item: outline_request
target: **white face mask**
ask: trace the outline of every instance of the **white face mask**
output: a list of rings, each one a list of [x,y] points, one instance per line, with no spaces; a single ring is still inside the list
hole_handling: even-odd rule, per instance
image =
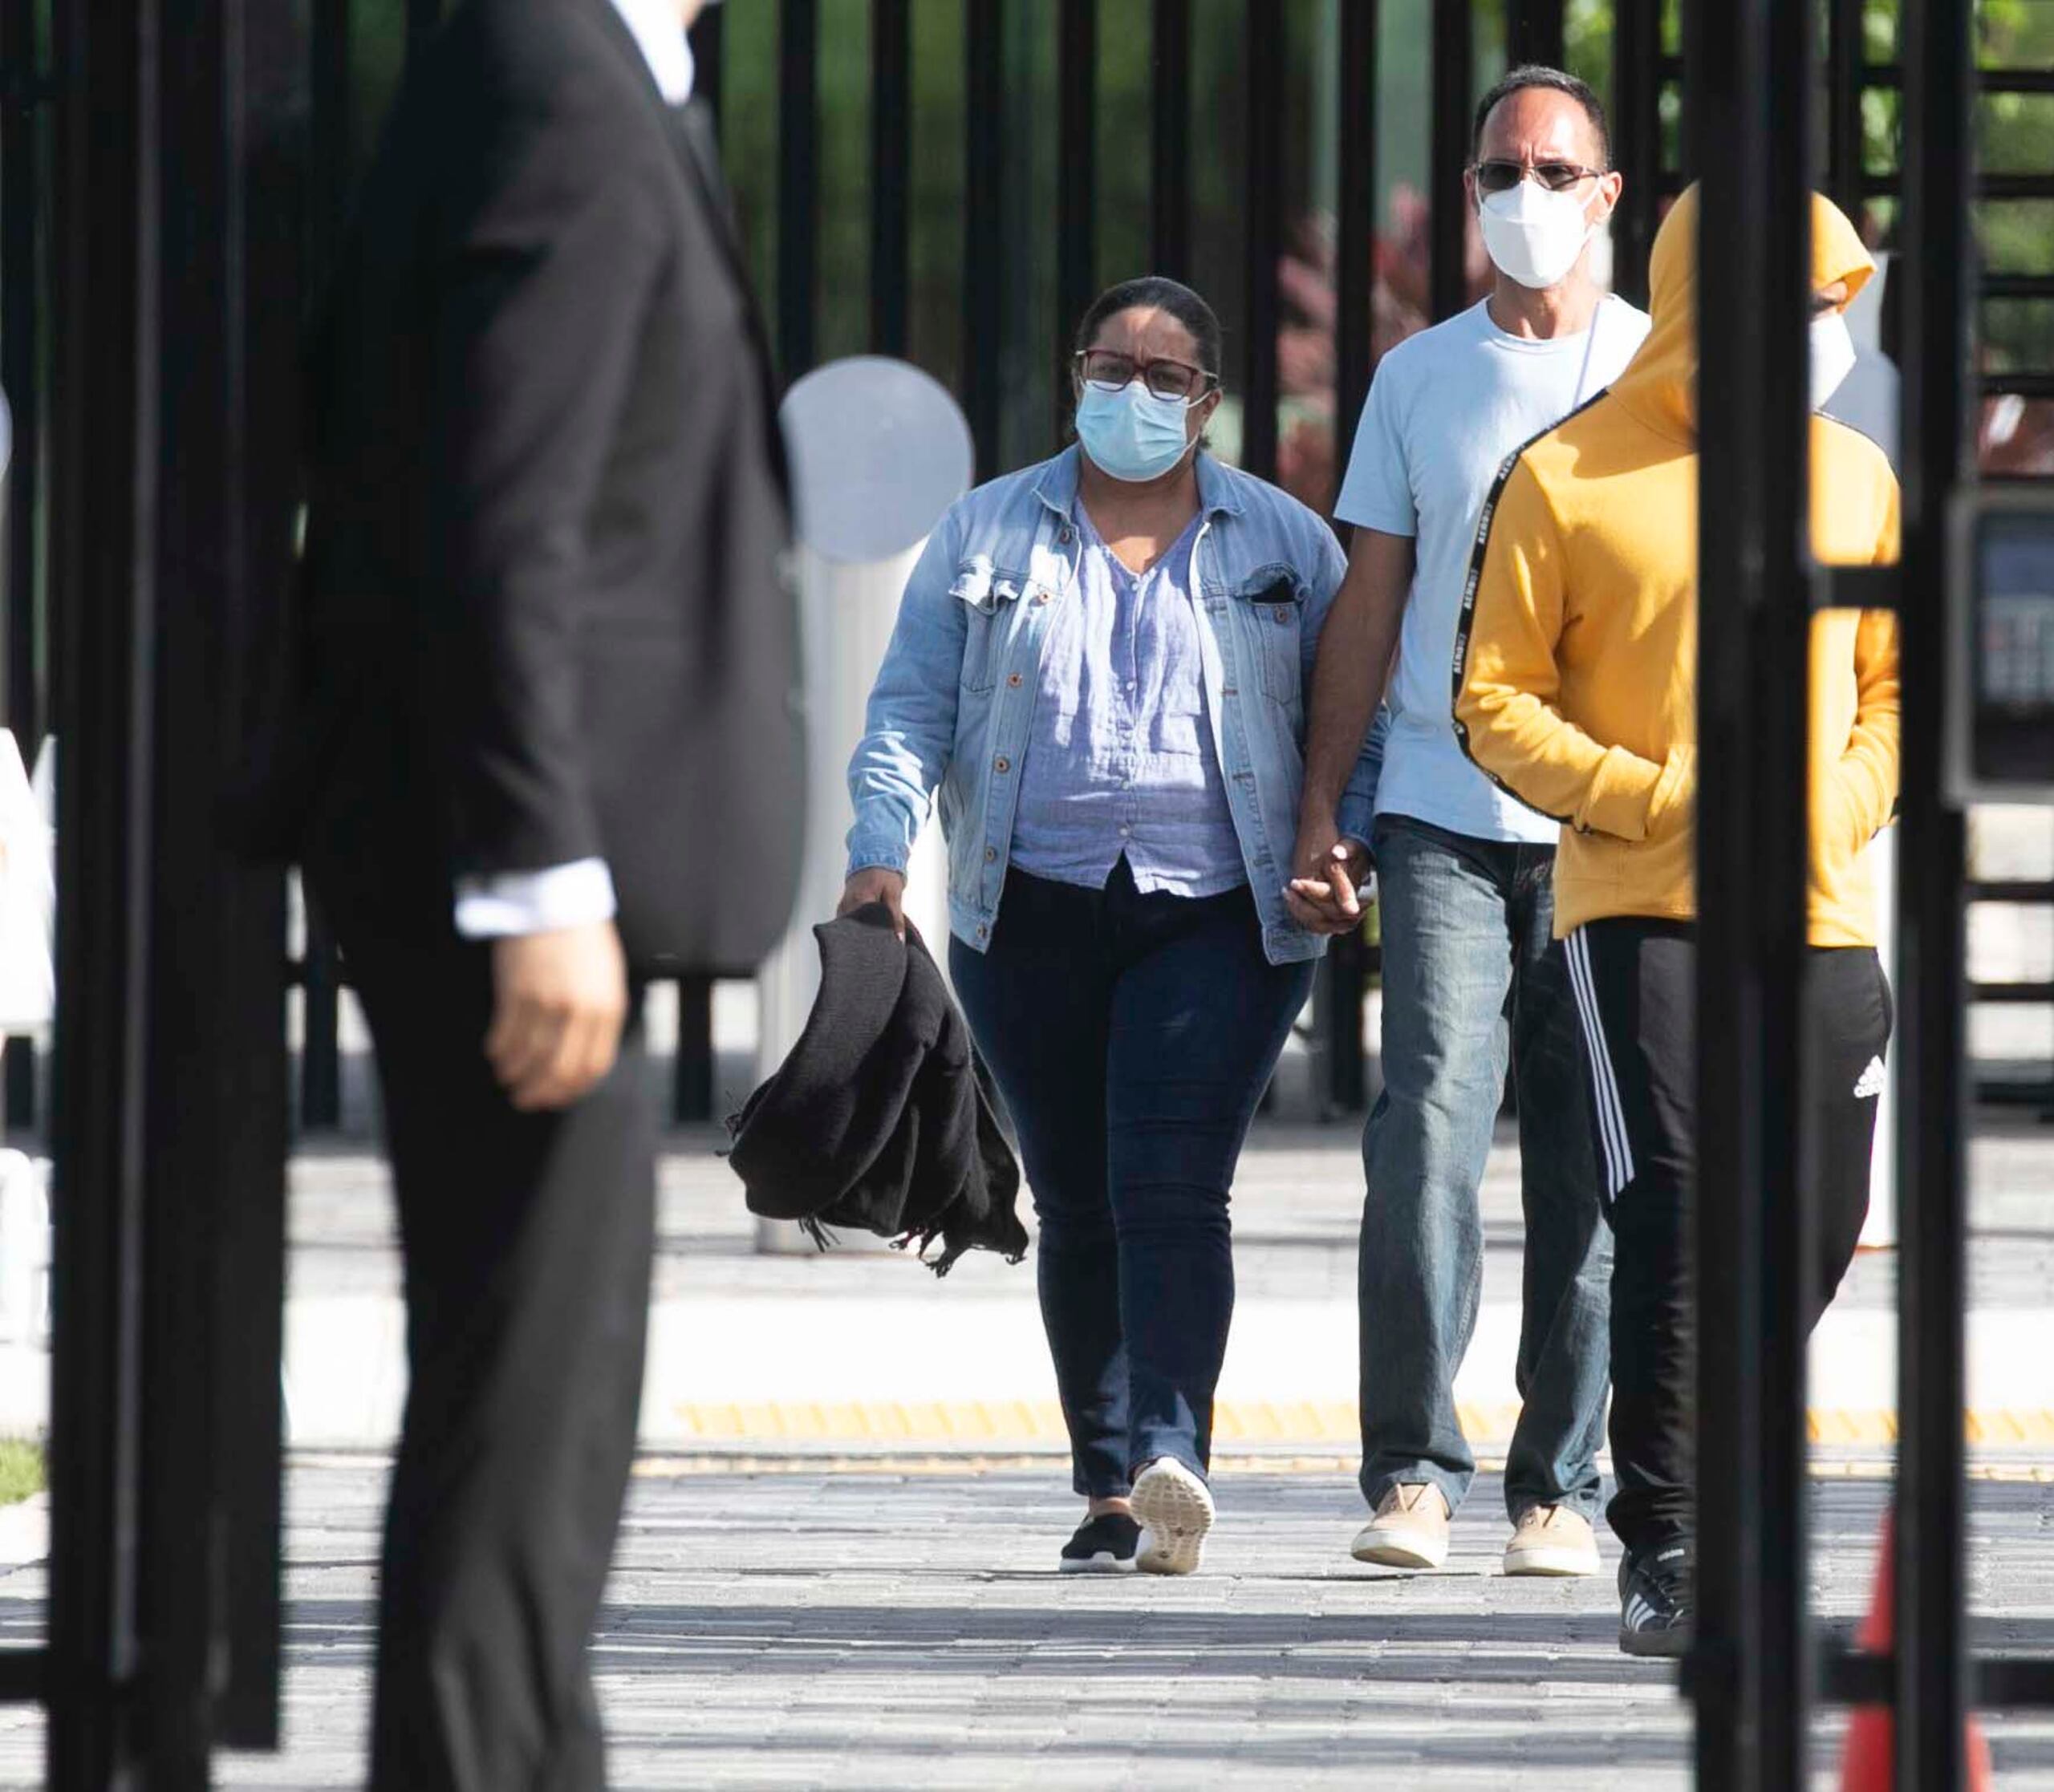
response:
[[[1809,326],[1809,401],[1812,410],[1817,411],[1825,405],[1855,366],[1857,355],[1844,313],[1835,310],[1813,318]]]
[[[1480,220],[1484,243],[1494,263],[1505,275],[1522,286],[1539,290],[1561,284],[1575,266],[1595,229],[1576,192],[1552,193],[1532,180],[1523,179],[1510,191],[1488,195],[1481,201]]]

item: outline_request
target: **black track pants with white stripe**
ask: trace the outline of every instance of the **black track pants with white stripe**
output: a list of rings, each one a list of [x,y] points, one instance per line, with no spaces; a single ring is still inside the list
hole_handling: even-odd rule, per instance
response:
[[[1687,1251],[1695,1162],[1695,928],[1688,923],[1622,918],[1589,923],[1569,938],[1568,959],[1585,1041],[1600,1182],[1615,1241],[1610,1321],[1613,1402],[1609,1426],[1617,1486],[1607,1516],[1622,1543],[1634,1550],[1687,1536],[1693,1531],[1695,1332]],[[1825,1312],[1853,1254],[1867,1208],[1873,1129],[1892,1020],[1890,995],[1875,951],[1865,949],[1813,949],[1808,969],[1804,1048],[1817,1070],[1812,1125],[1821,1145],[1812,1324]]]

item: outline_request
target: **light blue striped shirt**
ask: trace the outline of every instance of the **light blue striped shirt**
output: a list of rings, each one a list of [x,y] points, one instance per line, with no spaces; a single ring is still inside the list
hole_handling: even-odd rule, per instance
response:
[[[1049,626],[1015,820],[1011,862],[1036,877],[1101,889],[1124,853],[1139,889],[1193,898],[1217,895],[1248,881],[1206,707],[1200,626],[1191,595],[1191,561],[1200,522],[1196,517],[1146,574],[1131,572],[1099,537],[1079,498],[1073,510],[1082,548],[1077,578]]]

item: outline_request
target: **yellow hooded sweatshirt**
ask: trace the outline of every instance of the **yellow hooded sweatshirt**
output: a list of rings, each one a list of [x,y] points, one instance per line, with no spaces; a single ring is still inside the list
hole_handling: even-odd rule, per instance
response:
[[[1520,800],[1565,823],[1553,878],[1557,936],[1612,916],[1695,918],[1693,862],[1697,639],[1696,266],[1698,206],[1695,189],[1681,197],[1657,236],[1651,261],[1652,331],[1615,386],[1508,461],[1480,522],[1478,557],[1459,634],[1454,679],[1456,732],[1475,763]],[[1893,813],[1898,785],[1899,686],[1896,624],[1887,612],[1831,611],[1815,618],[1811,637],[1809,939],[1817,947],[1861,947],[1876,943],[1875,902],[1863,850]],[[1852,428],[1816,415],[1810,424],[1812,551],[1824,564],[1890,563],[1898,556],[1898,485],[1880,448]],[[1852,297],[1874,267],[1845,216],[1823,197],[1813,198],[1813,290],[1845,279]]]

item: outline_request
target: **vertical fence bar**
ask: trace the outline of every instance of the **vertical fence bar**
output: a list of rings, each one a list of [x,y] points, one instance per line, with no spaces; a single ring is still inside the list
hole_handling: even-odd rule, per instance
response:
[[[156,507],[156,209],[155,0],[71,0],[55,10],[57,64],[68,71],[57,116],[53,276],[52,556],[54,708],[67,758],[58,795],[58,1002],[53,1106],[54,1212],[49,1786],[56,1792],[100,1792],[135,1767],[134,1705],[124,1689],[139,1664],[136,1623],[144,1081],[152,820],[149,798],[151,554]]]
[[[275,902],[275,875],[233,863],[213,824],[229,766],[241,626],[250,598],[245,555],[244,314],[241,0],[162,0],[156,222],[160,237],[159,415],[137,424],[152,432],[158,463],[149,630],[136,643],[138,670],[152,684],[148,771],[156,842],[150,867],[144,1139],[144,1268],[139,1603],[143,1669],[136,1689],[148,1785],[172,1792],[205,1792],[213,1750],[214,1672],[223,1636],[219,1596],[230,1540],[218,1522],[217,1490],[233,1460],[249,1452],[278,1474],[277,1359],[232,1365],[216,1324],[217,1251],[228,1241],[256,1281],[237,1294],[256,1308],[281,1310],[283,1262],[246,1251],[241,1229],[263,1195],[266,1150],[242,1150],[241,1134],[265,1138],[272,1200],[283,1205],[282,1078],[277,1115],[262,1113],[262,1059],[282,1049],[282,1018],[252,1005],[249,959],[266,941],[256,885]],[[250,1368],[269,1390],[269,1425],[246,1400]],[[230,1412],[254,1422],[253,1433],[238,1437],[217,1428]],[[266,975],[281,984],[284,944],[281,920]]]
[[[1896,1059],[1900,1218],[1898,1520],[1896,1535],[1896,1784],[1949,1792],[1963,1785],[1967,1643],[1964,1616],[1965,1225],[1963,1143],[1967,1125],[1963,1075],[1965,820],[1942,785],[1948,511],[1955,489],[1972,480],[1972,418],[1965,385],[1972,353],[1975,72],[1971,10],[1953,0],[1905,0],[1901,39],[1905,76],[1904,265],[1922,274],[1902,282],[1903,591],[1920,595],[1900,611],[1903,667],[1902,849],[1899,853],[1898,997],[1902,1046]]]
[[[1273,478],[1277,464],[1278,397],[1277,351],[1281,310],[1278,278],[1283,246],[1282,143],[1285,23],[1277,10],[1260,0],[1249,0],[1246,18],[1246,331],[1243,363],[1244,405],[1241,465],[1260,477]]]
[[[777,328],[780,375],[789,383],[810,369],[814,360],[818,253],[818,0],[781,0],[778,78],[778,203]]]
[[[1191,270],[1190,234],[1191,216],[1190,159],[1192,62],[1191,0],[1154,0],[1151,25],[1153,71],[1151,129],[1151,271],[1187,281]]]
[[[1471,155],[1473,70],[1470,0],[1433,0],[1430,125],[1430,304],[1435,322],[1447,319],[1465,307],[1467,294],[1466,264],[1467,229],[1467,202],[1463,176]]]
[[[1098,0],[1059,0],[1056,69],[1057,87],[1057,221],[1053,440],[1060,443],[1070,422],[1072,404],[1069,353],[1070,334],[1096,294],[1097,90]]]
[[[351,163],[350,0],[313,0],[311,14],[307,194],[310,282],[318,283],[328,272],[332,248],[347,210]]]
[[[0,387],[5,388],[14,424],[14,458],[7,475],[6,675],[6,724],[14,731],[25,757],[34,755],[41,731],[37,674],[38,521],[42,492],[42,399],[45,381],[39,347],[43,275],[39,225],[42,208],[41,114],[44,103],[44,76],[37,44],[37,0],[0,0]]]
[[[236,879],[237,973],[224,980],[223,1023],[246,1048],[236,1054],[218,1099],[242,1118],[221,1138],[224,1201],[213,1255],[218,1437],[224,1441],[217,1486],[225,1555],[219,1586],[226,1656],[217,1689],[218,1738],[225,1747],[277,1747],[282,1664],[282,1385],[286,1206],[282,1189],[290,1089],[285,1045],[285,890],[274,874],[245,870]],[[243,128],[242,382],[243,601],[220,639],[235,642],[233,703],[223,709],[253,716],[265,703],[283,657],[284,626],[276,596],[292,579],[298,482],[300,326],[306,278],[311,58],[306,17],[298,9],[241,0]],[[237,730],[229,764],[237,763],[246,728]]]
[[[407,52],[409,59],[417,53],[439,26],[442,12],[442,0],[406,0]]]
[[[352,116],[350,71],[351,0],[313,0],[311,18],[307,206],[308,280],[312,290],[326,278],[347,209],[352,162]],[[302,1130],[332,1129],[342,1118],[339,1029],[340,967],[332,931],[302,883],[305,930],[298,979],[301,991],[302,1038],[297,1117]],[[416,41],[416,16],[408,11],[409,51]]]
[[[1344,466],[1372,377],[1375,234],[1379,199],[1376,152],[1378,0],[1346,0],[1341,9],[1339,47],[1339,128],[1336,270],[1336,465]]]
[[[1803,1124],[1801,1026],[1808,852],[1807,789],[1788,769],[1807,762],[1809,601],[1800,549],[1808,522],[1808,434],[1804,406],[1808,304],[1808,9],[1772,0],[1730,0],[1698,10],[1695,108],[1704,182],[1700,221],[1699,590],[1720,597],[1699,605],[1698,864],[1731,868],[1731,884],[1700,901],[1697,939],[1697,1177],[1693,1236],[1698,1336],[1718,1344],[1698,1353],[1698,1628],[1689,1668],[1697,1707],[1697,1783],[1743,1792],[1793,1792],[1804,1784],[1808,1663],[1804,1308],[1813,1245]]]
[[[37,0],[0,0],[0,382],[12,413],[14,453],[6,477],[5,566],[0,582],[5,590],[5,720],[31,766],[43,731],[39,683],[40,568],[39,529],[42,500],[43,395],[46,380],[40,350],[43,274],[39,231],[43,166],[40,119],[45,100],[44,75],[37,42]],[[5,1044],[5,1119],[10,1127],[30,1127],[35,1120],[36,1048],[28,1039],[9,1039]]]
[[[702,976],[688,976],[678,979],[676,1044],[673,1063],[672,1109],[674,1120],[686,1124],[702,1123],[713,1118],[716,1077],[712,1033],[713,979]]]
[[[976,477],[987,480],[999,470],[1004,294],[1006,281],[1017,272],[1004,256],[993,252],[992,224],[1001,216],[1005,133],[1004,0],[967,0],[965,95],[967,132],[964,229],[964,402],[976,451]]]
[[[1865,63],[1864,0],[1829,0],[1826,63],[1828,75],[1827,190],[1836,203],[1858,225],[1863,213],[1864,134],[1862,111]]]
[[[1623,191],[1614,217],[1614,286],[1625,298],[1643,308],[1647,302],[1648,259],[1658,219],[1662,169],[1661,116],[1662,0],[1616,0],[1611,110],[1615,163],[1624,174]]]
[[[1340,9],[1338,41],[1338,157],[1336,224],[1334,449],[1337,477],[1346,469],[1373,373],[1374,251],[1378,201],[1376,148],[1378,0],[1345,0]],[[1367,975],[1367,947],[1359,933],[1337,939],[1321,967],[1315,1012],[1325,1112],[1355,1112],[1366,1103],[1366,1084],[1362,1036],[1363,992]]]
[[[1532,63],[1558,68],[1564,65],[1565,46],[1564,0],[1510,0],[1510,15],[1508,24],[1507,61],[1509,67]]]
[[[874,353],[903,358],[910,343],[910,205],[911,105],[911,47],[910,0],[871,0],[870,339]]]
[[[694,59],[693,97],[704,100],[716,126],[721,117],[725,80],[724,30],[725,7],[716,5],[704,7],[690,30],[689,39]]]

